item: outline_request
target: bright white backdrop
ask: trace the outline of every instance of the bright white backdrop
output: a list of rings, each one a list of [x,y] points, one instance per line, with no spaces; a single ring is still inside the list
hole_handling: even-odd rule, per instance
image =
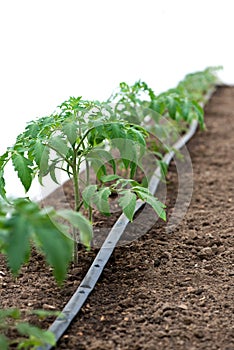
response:
[[[17,134],[24,129],[26,122],[52,112],[59,103],[71,96],[82,96],[88,99],[106,99],[122,80],[133,84],[137,79],[145,80],[157,93],[173,86],[188,73],[214,65],[224,65],[224,70],[218,75],[225,83],[234,83],[234,73],[233,64],[234,60],[233,41],[234,26],[231,0],[189,0],[120,0],[116,1],[100,0],[88,0],[84,1],[74,0],[7,0],[0,2],[0,31],[1,35],[0,74],[0,109],[1,117],[0,140],[0,153],[4,152],[5,148],[13,143]],[[8,178],[9,193],[17,195],[24,194],[10,172]]]

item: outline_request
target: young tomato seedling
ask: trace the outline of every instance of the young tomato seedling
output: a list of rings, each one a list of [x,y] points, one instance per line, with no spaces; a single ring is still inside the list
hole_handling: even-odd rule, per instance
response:
[[[47,117],[43,117],[28,124],[24,132],[18,136],[16,142],[13,147],[8,148],[7,152],[0,158],[1,184],[1,195],[5,197],[3,170],[10,159],[27,193],[31,185],[33,178],[37,175],[41,184],[43,184],[43,178],[49,174],[53,181],[57,182],[56,170],[65,171],[71,179],[73,184],[75,204],[74,210],[60,210],[56,214],[69,222],[73,226],[74,252],[74,258],[77,259],[77,243],[78,230],[81,242],[89,249],[92,236],[92,230],[89,226],[88,220],[81,214],[82,207],[88,209],[89,215],[89,222],[92,222],[92,209],[94,204],[101,213],[110,214],[108,199],[113,192],[118,193],[120,206],[127,217],[132,221],[137,197],[152,205],[159,217],[165,220],[165,206],[160,202],[145,188],[132,179],[146,145],[145,140],[147,133],[143,127],[129,122],[117,115],[108,103],[84,101],[80,97],[76,98],[72,97],[59,106],[59,110]],[[130,169],[130,179],[122,179],[116,175],[116,162],[111,152],[114,147],[118,151],[120,159],[126,169]],[[82,192],[79,175],[81,167],[85,161],[86,167],[86,175],[85,187]],[[99,181],[96,185],[89,183],[90,168],[93,168]],[[106,162],[112,167],[113,174],[107,179]],[[107,186],[107,181],[115,181],[115,185]]]

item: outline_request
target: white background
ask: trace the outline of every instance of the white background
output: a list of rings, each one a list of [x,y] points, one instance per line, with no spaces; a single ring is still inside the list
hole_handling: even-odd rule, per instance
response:
[[[71,96],[82,96],[86,99],[106,99],[122,80],[132,84],[139,79],[146,81],[157,93],[175,86],[186,74],[215,65],[223,65],[224,69],[218,76],[226,83],[234,83],[234,71],[233,66],[234,58],[233,41],[234,27],[232,1],[226,0],[158,0],[87,0],[83,1],[75,0],[0,0],[0,112],[1,116],[0,139],[0,154],[4,152],[5,148],[13,143],[15,138],[24,128],[27,121],[49,114],[63,101]],[[7,176],[9,194],[20,195],[24,194],[10,171]]]

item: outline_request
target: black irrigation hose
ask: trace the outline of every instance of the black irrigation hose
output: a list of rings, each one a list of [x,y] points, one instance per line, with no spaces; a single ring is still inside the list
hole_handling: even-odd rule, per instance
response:
[[[60,314],[49,328],[49,331],[53,332],[57,343],[58,341],[68,328],[72,321],[81,309],[89,295],[94,288],[101,274],[111,255],[119,240],[124,232],[127,225],[128,225],[129,221],[124,214],[122,214],[112,228],[94,260],[86,275],[73,295]],[[187,133],[176,142],[173,146],[173,150],[169,152],[164,156],[163,161],[168,165],[174,156],[176,151],[179,151],[192,137],[195,134],[198,124],[197,120],[193,120]],[[159,166],[152,176],[149,183],[149,191],[153,194],[155,193],[160,182],[160,178],[161,172]],[[135,210],[135,214],[145,203],[138,199]],[[49,350],[53,348],[53,346],[48,344],[42,347],[38,347],[37,350]],[[205,100],[207,101],[215,90],[212,90],[207,96]]]

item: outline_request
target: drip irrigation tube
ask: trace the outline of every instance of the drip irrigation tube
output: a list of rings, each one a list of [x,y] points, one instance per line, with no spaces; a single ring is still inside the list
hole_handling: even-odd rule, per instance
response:
[[[90,294],[94,288],[100,276],[112,253],[125,230],[126,226],[128,225],[129,221],[123,213],[113,226],[84,278],[77,289],[60,314],[49,328],[49,331],[53,332],[57,343],[58,341],[68,328],[72,321],[81,309]],[[176,142],[173,146],[173,150],[169,152],[164,156],[163,160],[168,166],[175,154],[175,152],[180,150],[192,137],[195,134],[198,124],[197,120],[193,120],[187,133]],[[160,182],[160,168],[157,167],[149,182],[149,191],[154,195]],[[145,204],[142,200],[137,200],[135,213]],[[49,350],[53,348],[50,344],[37,348],[37,350]],[[214,91],[214,89],[205,97],[205,102],[208,101]],[[201,106],[204,107],[205,103]],[[134,225],[134,220],[132,224]]]

